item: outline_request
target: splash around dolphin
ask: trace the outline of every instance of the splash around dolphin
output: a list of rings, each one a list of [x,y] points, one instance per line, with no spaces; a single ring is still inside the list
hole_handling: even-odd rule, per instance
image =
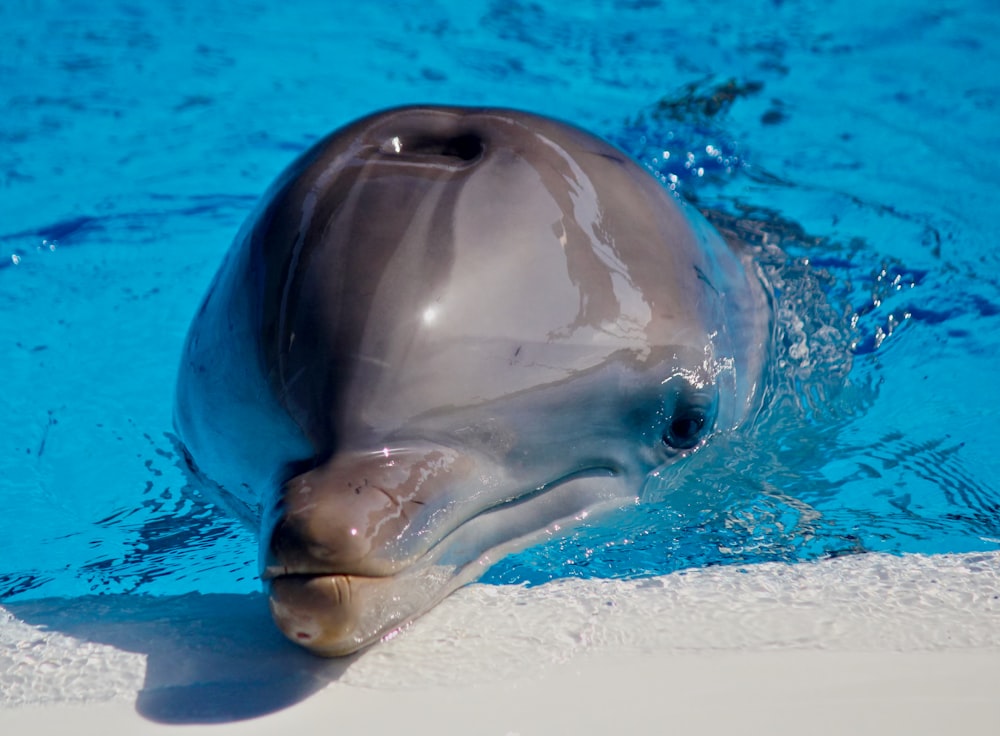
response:
[[[260,532],[261,568],[276,623],[289,638],[319,655],[336,656],[356,651],[405,625],[504,556],[585,517],[603,505],[638,496],[648,476],[746,421],[758,405],[772,319],[767,292],[752,263],[729,245],[691,206],[679,201],[623,152],[578,128],[540,116],[503,109],[405,107],[375,114],[348,125],[315,144],[281,175],[238,235],[191,326],[181,359],[174,420],[189,465],[222,502]]]

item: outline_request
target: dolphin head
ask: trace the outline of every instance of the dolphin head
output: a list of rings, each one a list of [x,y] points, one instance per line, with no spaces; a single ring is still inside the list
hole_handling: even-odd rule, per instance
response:
[[[240,406],[263,404],[290,443],[269,445],[257,428],[254,442],[230,442],[242,465],[265,465],[260,558],[275,620],[288,637],[321,655],[342,655],[356,650],[403,626],[510,551],[551,535],[609,503],[637,497],[649,473],[696,450],[715,433],[739,425],[756,401],[769,320],[765,292],[747,265],[705,221],[616,148],[570,125],[516,111],[423,107],[389,110],[354,123],[319,142],[281,176],[239,238],[216,286],[215,326],[241,323],[244,347],[230,363],[253,363],[257,384],[232,371]]]

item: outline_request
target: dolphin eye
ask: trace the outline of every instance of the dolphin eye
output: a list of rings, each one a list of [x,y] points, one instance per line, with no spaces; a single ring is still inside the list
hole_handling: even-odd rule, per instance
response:
[[[690,449],[696,446],[700,440],[703,430],[707,424],[706,412],[700,407],[690,407],[683,409],[671,419],[669,424],[665,429],[662,436],[663,443],[672,448],[681,450]]]

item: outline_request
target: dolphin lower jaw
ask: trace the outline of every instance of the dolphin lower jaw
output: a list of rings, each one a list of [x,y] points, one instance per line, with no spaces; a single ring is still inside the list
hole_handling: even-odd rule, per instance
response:
[[[319,656],[332,657],[348,655],[392,633],[430,609],[453,591],[471,579],[446,566],[418,565],[394,576],[371,577],[342,574],[282,575],[269,581],[269,604],[273,619],[286,637]]]
[[[262,575],[269,587],[271,613],[280,630],[292,641],[323,657],[348,655],[395,632],[439,603],[453,591],[478,578],[501,557],[556,535],[579,523],[599,507],[621,502],[629,485],[606,469],[598,469],[589,474],[584,471],[482,512],[456,526],[418,559],[401,566],[397,572],[385,576],[359,575],[343,570],[322,572],[315,563],[301,568],[270,564]]]

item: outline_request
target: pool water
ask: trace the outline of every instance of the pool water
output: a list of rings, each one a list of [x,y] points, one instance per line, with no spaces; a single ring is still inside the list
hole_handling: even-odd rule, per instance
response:
[[[865,552],[940,553],[1000,550],[1000,380],[1000,251],[995,247],[1000,171],[994,164],[1000,103],[1000,19],[993,0],[939,4],[896,0],[771,2],[487,2],[115,3],[13,0],[0,6],[0,386],[1,600],[106,593],[246,592],[259,589],[254,535],[221,513],[181,474],[170,436],[175,365],[190,318],[240,223],[278,171],[322,134],[376,108],[419,102],[519,107],[563,118],[603,135],[639,159],[669,187],[704,209],[719,227],[751,243],[775,286],[780,318],[766,409],[752,424],[650,481],[642,500],[502,562],[487,575],[488,583],[536,583],[560,577],[632,577],[712,565],[803,560]]]

